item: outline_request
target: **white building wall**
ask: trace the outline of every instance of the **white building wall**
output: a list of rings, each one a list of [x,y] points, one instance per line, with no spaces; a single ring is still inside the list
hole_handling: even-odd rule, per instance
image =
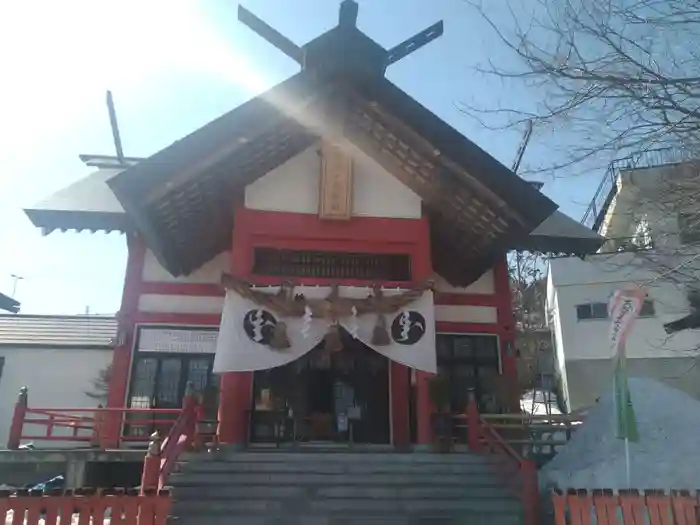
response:
[[[639,284],[645,285],[649,299],[654,302],[655,316],[638,319],[626,345],[628,358],[686,357],[697,352],[696,348],[700,345],[700,335],[692,331],[681,332],[669,338],[662,325],[689,313],[685,290],[681,286],[659,280],[651,282],[655,275],[650,271],[634,266],[630,260],[635,254],[620,253],[612,255],[599,255],[584,261],[577,258],[565,258],[553,259],[550,264],[550,282],[553,289],[552,294],[548,294],[548,301],[556,300],[548,305],[548,309],[555,315],[560,327],[560,344],[567,361],[583,359],[607,359],[613,357],[608,342],[609,319],[577,320],[576,305],[597,302],[607,303],[611,295],[618,289]]]
[[[47,408],[92,408],[98,405],[99,401],[91,398],[85,393],[93,391],[92,381],[98,376],[99,371],[105,368],[112,360],[112,349],[33,348],[24,346],[0,346],[0,354],[5,360],[0,381],[0,448],[6,446],[15,405],[19,391],[25,385],[28,389],[28,402],[30,407]],[[73,442],[34,441],[36,448],[71,448],[77,445]],[[46,431],[46,426],[26,425],[23,433],[43,435]],[[71,434],[69,429],[60,430],[56,429],[55,434]]]
[[[313,146],[296,156],[247,187],[245,191],[245,206],[253,210],[317,214],[321,165],[318,146]],[[422,215],[421,199],[373,160],[357,149],[353,147],[353,185],[352,212],[353,216],[418,219]]]
[[[613,368],[612,352],[608,340],[610,319],[577,319],[576,305],[598,302],[607,303],[612,293],[621,288],[643,285],[647,292],[647,298],[653,301],[655,312],[652,317],[640,317],[629,336],[626,347],[629,375],[647,377],[664,382],[700,399],[700,370],[696,370],[697,357],[700,353],[700,331],[689,330],[672,335],[666,335],[663,325],[689,314],[685,286],[662,280],[657,272],[652,272],[647,265],[641,264],[639,254],[617,253],[590,257],[585,261],[575,258],[560,258],[551,260],[548,279],[547,307],[550,324],[554,337],[562,385],[569,410],[576,410],[590,406],[606,389],[611,388]],[[687,255],[672,263],[672,267],[692,258]]]
[[[220,254],[189,275],[185,276],[174,277],[160,264],[151,250],[147,248],[145,256],[142,275],[142,279],[147,282],[192,283],[221,283],[221,274],[229,270],[230,252],[224,252]]]
[[[495,283],[493,270],[490,270],[485,273],[476,281],[466,287],[455,287],[449,284],[446,280],[439,276],[436,277],[435,288],[438,292],[457,294],[478,294],[489,295],[495,293]]]
[[[561,321],[559,317],[560,313],[558,302],[558,296],[557,291],[552,283],[552,275],[550,271],[548,275],[547,286],[547,303],[546,307],[547,317],[547,321],[553,340],[553,348],[555,373],[559,382],[563,405],[570,410],[570,404],[567,373],[566,366],[566,357],[564,351],[564,341]]]

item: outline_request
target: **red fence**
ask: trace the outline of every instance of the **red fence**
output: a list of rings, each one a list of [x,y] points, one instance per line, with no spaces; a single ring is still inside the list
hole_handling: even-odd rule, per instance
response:
[[[6,491],[0,491],[0,519],[5,519],[1,524],[24,525],[100,525],[104,524],[117,525],[165,525],[171,507],[171,497],[168,491],[147,491],[144,495],[134,491],[117,490],[107,491],[82,490],[78,491],[53,491],[49,492],[27,491],[19,491],[13,494]]]
[[[588,492],[584,489],[566,493],[556,493],[552,495],[556,525],[698,525],[698,495],[692,495],[687,491],[672,491],[670,495],[658,490],[641,493],[635,490],[620,491],[615,495],[612,490],[596,490]]]
[[[117,448],[124,442],[149,442],[151,434],[155,431],[166,435],[184,410],[180,408],[173,409],[131,408],[67,408],[61,409],[28,407],[28,393],[25,386],[21,390],[15,407],[7,444],[7,449],[17,449],[23,441],[54,441],[83,443],[104,449]]]
[[[524,525],[539,525],[539,494],[536,463],[533,461],[522,458],[501,436],[479,413],[475,396],[472,391],[470,398],[467,413],[467,420],[468,444],[470,449],[489,453],[504,479],[508,484],[513,492],[519,497],[523,504],[525,516]]]

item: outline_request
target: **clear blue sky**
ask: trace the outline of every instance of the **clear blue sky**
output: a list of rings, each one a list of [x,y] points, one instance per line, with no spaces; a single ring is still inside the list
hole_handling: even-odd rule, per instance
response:
[[[104,99],[107,87],[114,92],[126,155],[148,156],[297,71],[299,67],[236,20],[236,0],[133,0],[111,1],[76,0],[69,2],[43,2],[40,17],[31,3],[10,2],[0,7],[0,49],[4,49],[0,112],[0,292],[11,293],[13,272],[25,278],[18,283],[16,298],[22,302],[22,313],[83,313],[88,306],[93,313],[114,313],[119,307],[126,255],[123,235],[55,232],[43,238],[22,212],[22,206],[35,202],[90,173],[77,157],[81,153],[114,154]],[[461,0],[360,0],[359,28],[387,48],[442,18],[445,22],[445,36],[388,69],[388,78],[507,165],[511,165],[520,139],[520,131],[495,133],[484,129],[457,109],[459,101],[494,107],[518,97],[534,96],[499,80],[480,76],[473,68],[489,58],[503,62],[512,59],[470,7]],[[339,0],[245,0],[241,3],[300,45],[336,24]],[[548,181],[545,190],[566,212],[578,219],[593,192],[595,176],[585,179]],[[536,138],[525,156],[524,166],[536,164],[539,156],[548,154],[546,137]]]

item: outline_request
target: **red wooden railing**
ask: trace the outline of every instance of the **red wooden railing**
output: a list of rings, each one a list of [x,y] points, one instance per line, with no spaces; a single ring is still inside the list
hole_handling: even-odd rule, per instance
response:
[[[672,491],[669,495],[659,490],[640,493],[636,490],[627,490],[614,494],[612,490],[572,490],[565,494],[556,492],[552,497],[556,525],[642,525],[646,524],[657,525],[698,525],[698,495],[692,495],[687,491]]]
[[[188,384],[187,392],[183,401],[183,408],[177,420],[170,430],[166,438],[161,443],[158,432],[153,434],[144,463],[141,486],[142,490],[153,489],[161,489],[165,486],[168,476],[176,464],[182,452],[198,445],[198,429],[201,416],[201,405],[192,391],[191,385]]]
[[[474,393],[470,392],[469,404],[467,409],[468,435],[468,445],[471,450],[489,453],[491,457],[513,492],[519,497],[523,505],[525,516],[524,525],[539,525],[539,492],[536,465],[534,461],[525,459],[509,445],[497,431],[479,413]]]
[[[22,442],[32,441],[67,442],[83,443],[104,449],[119,448],[123,442],[149,442],[153,431],[168,432],[183,412],[182,408],[168,409],[146,408],[105,408],[101,406],[94,408],[33,408],[28,406],[28,388],[22,387],[14,411],[7,443],[7,449],[18,449]]]
[[[171,507],[171,497],[168,491],[149,491],[143,495],[134,490],[121,490],[99,491],[85,489],[78,491],[54,491],[46,492],[21,490],[14,493],[0,490],[0,518],[2,524],[23,525],[101,525],[165,525]]]

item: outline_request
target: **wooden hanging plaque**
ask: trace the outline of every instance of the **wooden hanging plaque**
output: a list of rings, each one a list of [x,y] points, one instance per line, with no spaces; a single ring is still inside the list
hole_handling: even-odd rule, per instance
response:
[[[338,145],[324,142],[322,146],[321,163],[320,193],[319,198],[319,215],[320,219],[341,220],[349,220],[352,212],[352,195],[353,187],[352,158]]]

